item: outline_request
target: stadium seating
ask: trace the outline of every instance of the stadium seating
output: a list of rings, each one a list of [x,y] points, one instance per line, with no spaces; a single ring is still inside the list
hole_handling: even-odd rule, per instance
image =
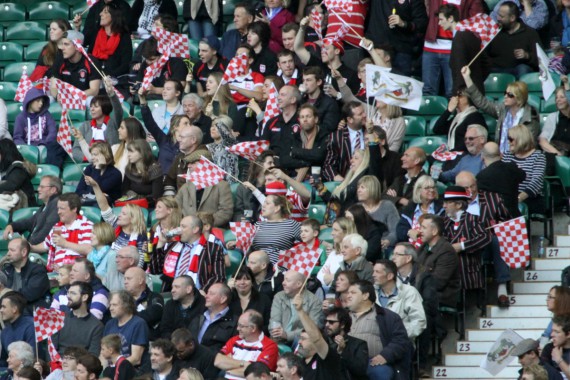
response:
[[[45,24],[33,21],[27,21],[8,26],[5,31],[4,38],[5,41],[11,41],[19,43],[26,46],[32,43],[37,42],[47,42],[47,29]]]
[[[423,149],[428,155],[432,153],[442,144],[447,143],[447,137],[439,136],[428,136],[424,137],[418,137],[411,140],[408,147],[419,147]]]
[[[418,111],[407,110],[407,115],[411,115],[422,116],[426,119],[426,122],[430,121],[433,117],[438,117],[444,112],[447,107],[447,98],[440,96],[423,96],[420,107]]]
[[[0,82],[0,99],[11,102],[15,100],[14,99],[18,83],[14,82]]]
[[[62,176],[62,182],[69,185],[77,185],[81,178],[85,169],[89,164],[87,163],[77,163],[79,164],[71,163],[73,164],[68,164],[64,166]]]
[[[45,22],[46,24],[55,19],[69,19],[69,6],[63,2],[55,1],[48,1],[46,2],[39,2],[33,5],[35,6],[29,8],[29,15],[28,19],[31,21],[38,21]]]
[[[101,212],[99,208],[97,207],[82,206],[80,212],[80,214],[84,216],[88,219],[94,223],[97,223],[101,221]]]
[[[24,50],[24,60],[27,61],[36,61],[41,54],[43,50],[47,43],[46,41],[41,41],[39,42],[35,42],[28,45]]]
[[[31,162],[35,164],[39,164],[39,151],[38,147],[30,145],[18,145],[17,147],[19,152],[21,153],[24,159]]]
[[[17,22],[22,22],[26,20],[26,8],[24,4],[18,3],[4,3],[0,5],[0,25],[7,26]]]
[[[408,142],[413,138],[417,137],[426,136],[426,119],[422,116],[404,116],[404,120],[406,125],[406,129],[404,141]]]
[[[32,183],[36,189],[40,182],[42,177],[46,175],[53,175],[57,177],[61,176],[60,175],[60,170],[57,166],[46,164],[39,164],[37,167],[37,171],[36,175],[32,179]]]
[[[32,216],[38,211],[39,207],[28,207],[26,208],[22,208],[14,211],[12,217],[12,221],[17,221],[22,219],[26,219]]]
[[[11,63],[4,67],[2,79],[4,81],[14,82],[18,82],[22,75],[24,68],[29,75],[32,73],[35,67],[35,62],[14,62],[16,63]]]
[[[485,94],[496,99],[500,96],[504,95],[504,92],[509,84],[517,80],[513,75],[509,74],[499,73],[491,73],[484,82]]]
[[[14,42],[0,42],[0,67],[3,67],[10,63],[17,62],[21,62],[23,59],[23,54],[24,50],[22,45]]]
[[[8,211],[1,209],[0,210],[0,229],[2,229],[3,230],[7,225],[9,221],[9,216],[10,216]]]

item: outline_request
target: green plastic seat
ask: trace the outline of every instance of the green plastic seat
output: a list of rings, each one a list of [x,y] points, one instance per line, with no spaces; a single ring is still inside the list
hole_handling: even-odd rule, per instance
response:
[[[39,2],[29,9],[29,15],[28,19],[31,21],[39,21],[49,23],[51,20],[60,18],[63,19],[67,19],[70,17],[69,12],[69,6],[63,2],[49,1],[44,2]]]
[[[539,116],[540,121],[540,125],[541,131],[544,126],[544,124],[549,114],[547,113],[541,113]]]
[[[68,110],[68,115],[72,122],[75,127],[78,127],[79,125],[87,120],[86,115],[86,110]]]
[[[189,45],[190,55],[191,59],[199,59],[198,51],[199,49],[199,41],[194,39],[189,39]]]
[[[7,110],[7,116],[8,122],[10,126],[13,126],[15,120],[17,116],[21,113],[23,108],[21,103],[15,103],[11,102],[13,103],[8,103],[6,104]]]
[[[8,224],[10,215],[8,211],[1,209],[0,210],[0,229],[5,229],[5,228]]]
[[[18,221],[30,218],[31,217],[38,211],[39,207],[29,207],[25,208],[22,208],[14,211],[12,217],[12,222]]]
[[[157,143],[155,142],[150,142],[149,144],[151,148],[152,153],[155,158],[158,158],[159,151],[159,147]]]
[[[39,164],[37,167],[37,171],[36,175],[32,179],[32,183],[36,189],[40,182],[42,177],[46,175],[53,175],[57,177],[61,176],[60,175],[60,169],[56,166],[48,164]]]
[[[21,22],[8,26],[5,30],[5,41],[11,41],[19,43],[26,46],[32,43],[41,41],[46,43],[47,39],[47,29],[44,23],[33,21],[27,21],[25,22]]]
[[[14,100],[18,84],[19,83],[13,82],[0,82],[0,99],[5,100],[3,101],[13,102]]]
[[[62,193],[66,193],[75,192],[77,187],[78,186],[69,185],[65,185],[65,183],[62,187]]]
[[[0,66],[5,66],[10,63],[17,62],[21,62],[23,59],[23,55],[24,49],[22,45],[18,43],[14,42],[0,42]],[[0,9],[2,9],[3,5],[0,5]],[[27,73],[31,75],[31,72]]]
[[[165,103],[165,101],[163,100],[149,100],[148,102],[148,106],[150,109],[152,111],[157,108],[164,105]]]
[[[18,3],[4,3],[0,5],[0,25],[8,26],[9,25],[18,22],[22,22],[26,20],[26,9],[25,5]]]
[[[447,137],[439,136],[426,136],[424,137],[417,137],[410,141],[408,147],[421,147],[429,156],[434,151],[442,144],[447,143]]]
[[[310,204],[308,210],[308,216],[309,218],[317,220],[321,225],[324,224],[324,221],[326,213],[326,205],[322,204]]]
[[[497,124],[497,119],[487,114],[483,114],[483,116],[487,125],[488,129],[488,135],[489,133],[488,141],[493,141],[496,130]]]
[[[556,156],[555,167],[556,176],[557,176],[561,179],[562,183],[565,188],[570,188],[570,157],[560,156]]]
[[[84,170],[90,164],[86,163],[81,163],[77,164],[71,163],[73,164],[66,164],[63,169],[62,178],[63,183],[68,184],[73,184],[77,185],[81,178]]]
[[[80,214],[84,216],[88,219],[94,223],[97,223],[101,221],[101,212],[99,208],[97,207],[86,206],[82,206],[80,212]]]
[[[38,59],[46,45],[46,41],[39,41],[41,42],[36,42],[32,43],[25,48],[24,51],[24,60],[27,61],[35,61]]]
[[[75,4],[70,4],[70,19],[73,19],[76,14],[80,14],[83,21],[86,19],[88,13],[89,12],[85,10],[89,7],[88,6],[86,1],[76,1]]]
[[[19,152],[20,152],[25,160],[29,161],[35,164],[39,164],[39,150],[37,146],[25,145],[18,145],[17,147]]]
[[[406,130],[404,139],[405,143],[415,137],[426,136],[426,119],[422,116],[404,116],[405,126],[406,124]]]
[[[161,279],[161,276],[159,275],[148,274],[152,281],[152,286],[153,292],[158,293],[160,293],[161,292],[163,283]]]
[[[224,232],[224,241],[226,242],[231,241],[235,241],[237,240],[235,234],[230,230],[232,229],[225,229]]]
[[[500,96],[504,95],[504,93],[508,85],[516,80],[515,76],[511,74],[501,73],[491,73],[484,82],[485,94],[496,99]]]
[[[329,181],[324,183],[325,187],[327,188],[330,193],[333,193],[338,186],[339,186],[341,182],[339,181]]]
[[[230,278],[236,273],[239,266],[242,260],[243,256],[243,255],[240,251],[236,250],[228,250],[228,254],[230,258],[230,262],[231,264],[229,268],[226,268],[226,276],[228,279]]]
[[[331,227],[327,227],[327,228],[322,229],[319,234],[319,240],[328,242],[332,244],[333,244],[332,229]]]
[[[529,93],[527,103],[534,108],[538,112],[540,112],[541,108],[541,99],[542,95],[530,94]]]
[[[234,204],[236,203],[237,191],[238,188],[240,184],[238,183],[232,183],[231,185],[230,183],[230,188]]]
[[[133,39],[132,41],[132,45],[133,55],[135,51],[140,45],[144,40],[138,39]]]
[[[423,96],[420,107],[418,111],[410,110],[406,110],[407,115],[412,115],[423,116],[426,120],[430,120],[434,117],[438,117],[446,110],[448,102],[446,98],[441,96]]]
[[[58,125],[61,118],[62,109],[61,105],[57,102],[51,102],[50,105],[49,109],[50,113],[56,122]]]
[[[557,111],[555,100],[556,96],[555,97],[555,93],[553,93],[548,100],[543,100],[541,104],[540,108],[536,108],[538,111],[539,109],[541,113],[552,113]]]
[[[35,62],[14,62],[16,63],[11,63],[5,66],[3,73],[3,81],[15,82],[19,82],[23,72],[24,67],[26,69],[28,76],[32,73],[35,67]]]
[[[148,224],[149,227],[155,226],[153,225],[156,224],[157,221],[156,216],[156,212],[157,211],[153,210],[149,213]]]
[[[529,93],[538,93],[542,94],[542,83],[539,78],[539,73],[537,72],[533,72],[535,73],[529,73],[522,75],[519,79],[519,81],[524,82],[527,84]]]

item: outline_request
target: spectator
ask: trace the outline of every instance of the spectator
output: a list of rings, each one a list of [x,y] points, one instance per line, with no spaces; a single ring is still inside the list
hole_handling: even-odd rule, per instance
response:
[[[276,75],[282,79],[285,85],[289,85],[294,86],[298,84],[302,83],[302,74],[299,69],[295,60],[296,54],[292,51],[288,49],[283,49],[277,56],[277,65],[279,69],[276,74]],[[290,30],[292,31],[296,33],[294,29]],[[282,31],[282,34],[285,34],[285,31]]]
[[[137,139],[146,139],[146,133],[143,126],[137,118],[133,117],[126,117],[120,125],[118,132],[119,143],[112,145],[112,149],[116,168],[124,175],[126,167],[128,163],[127,153],[128,145]]]
[[[148,2],[144,0],[135,0],[132,6],[132,11],[130,15],[130,19],[129,28],[132,33],[136,33],[139,38],[146,39],[150,37],[153,21],[158,14],[166,14],[170,15],[176,20],[178,16],[178,12],[174,0],[157,0],[152,2]]]
[[[447,134],[447,148],[452,151],[466,151],[467,147],[465,141],[465,136],[468,126],[473,125],[479,125],[486,126],[485,120],[482,114],[477,111],[472,102],[469,96],[467,96],[465,88],[460,88],[457,92],[455,96],[452,96],[445,111],[436,121],[432,133],[440,135]],[[452,113],[456,114],[451,118]]]
[[[166,281],[171,282],[170,278],[175,278],[181,275],[187,275],[191,276],[195,283],[197,288],[206,291],[215,283],[220,283],[225,281],[225,269],[222,248],[213,242],[213,235],[207,241],[202,233],[203,226],[201,220],[196,216],[191,215],[182,219],[180,226],[181,230],[180,242],[176,244],[169,246],[165,252],[164,247],[164,240],[159,239],[157,253],[165,255],[165,261],[163,273],[166,277]]]
[[[179,153],[174,158],[173,162],[164,178],[164,196],[174,196],[177,192],[186,182],[186,180],[177,176],[187,173],[187,162],[185,161],[185,157],[198,150],[206,147],[202,145],[203,139],[202,129],[194,125],[188,126],[184,124],[179,127],[177,137]],[[210,127],[208,125],[208,133]],[[191,103],[189,100],[187,104]]]
[[[125,16],[123,16],[121,7],[117,3],[111,2],[103,7],[99,16],[100,27],[97,32],[85,35],[85,46],[88,46],[88,52],[99,61],[100,68],[107,76],[116,80],[123,75],[128,74],[129,70],[129,64],[133,55],[131,38]]]
[[[365,341],[349,335],[352,324],[352,319],[347,309],[343,307],[335,307],[326,311],[326,315],[324,331],[326,335],[330,348],[335,349],[340,356],[344,370],[348,372],[350,379],[359,380],[367,380],[368,378],[366,371],[368,364],[368,347]],[[278,371],[279,369],[279,361],[278,363]]]
[[[149,331],[147,325],[143,319],[135,315],[136,311],[136,307],[134,299],[125,291],[119,291],[112,294],[110,301],[110,310],[112,319],[107,322],[102,336],[113,334],[120,334],[122,346],[121,353],[133,366],[137,367],[143,364],[147,359],[148,354],[147,349]]]
[[[241,130],[242,128],[239,120],[237,120],[237,107],[233,101],[228,85],[225,83],[222,84],[223,72],[211,72],[205,82],[205,88],[203,94],[206,106],[204,113],[206,116],[211,117],[225,115],[229,116],[234,122],[234,130]],[[216,90],[218,90],[217,95]]]
[[[197,370],[201,374],[203,374],[206,380],[212,380],[218,377],[219,371],[214,365],[216,354],[207,347],[198,343],[196,339],[188,329],[184,328],[178,328],[173,332],[171,340],[175,346],[177,353],[177,365],[181,368],[189,368]]]
[[[409,284],[415,287],[415,281],[418,270],[416,249],[409,243],[405,242],[397,243],[392,256],[392,261],[396,264],[398,271],[397,275],[400,282],[404,284]]]
[[[527,368],[523,368],[523,379],[534,380],[546,380],[550,377],[548,377],[548,373],[544,368],[539,365],[534,364],[526,367]]]
[[[280,271],[274,272],[273,266],[267,253],[261,249],[256,251],[252,251],[248,256],[247,267],[250,268],[255,277],[255,282],[257,285],[257,289],[260,294],[266,294],[272,301],[277,293],[283,290],[282,284],[283,282],[284,276]]]
[[[71,268],[70,277],[71,283],[80,282],[89,284],[93,292],[89,305],[90,309],[90,313],[98,319],[102,321],[106,314],[109,306],[109,290],[104,287],[100,279],[96,276],[94,266],[92,262],[85,258],[78,258]],[[69,310],[67,293],[69,286],[61,288],[53,297],[51,308],[61,310],[67,312]]]
[[[497,22],[501,28],[501,30],[489,45],[487,50],[491,65],[491,72],[511,73],[518,79],[524,74],[532,72],[538,71],[538,60],[535,45],[540,42],[538,34],[531,26],[521,22],[521,13],[519,7],[515,1],[507,0],[497,5],[494,11]],[[533,13],[541,18],[539,14],[535,13],[530,3],[525,1],[528,6],[525,10],[525,17]],[[536,3],[540,2],[544,6],[544,1],[536,0]],[[463,75],[468,88],[470,87]],[[541,17],[545,17],[544,12]]]
[[[11,343],[5,348],[9,354],[7,358],[7,366],[9,377],[12,378],[23,368],[32,366],[34,361],[34,352],[32,346],[28,343],[24,341],[15,341]]]
[[[58,222],[59,218],[57,211],[57,205],[62,189],[62,183],[59,177],[48,175],[41,178],[38,188],[38,199],[42,201],[43,205],[32,216],[14,221],[6,226],[3,233],[3,240],[9,240],[9,236],[15,232],[19,233],[30,232],[27,240],[32,246],[43,242],[51,229]]]
[[[90,8],[84,21],[83,33],[86,35],[95,35],[100,27],[100,15],[103,9],[110,3],[114,3],[121,11],[121,15],[124,17],[127,24],[128,25],[130,21],[131,8],[128,2],[123,0],[104,0],[96,3]],[[74,17],[72,22],[75,30],[79,31],[83,22],[82,16],[78,12]]]
[[[196,287],[193,278],[187,275],[183,275],[173,279],[171,293],[173,298],[165,303],[162,319],[160,325],[160,334],[162,338],[170,338],[174,330],[188,326],[193,319],[203,314],[205,307],[205,299]]]
[[[93,355],[98,355],[101,349],[100,343],[103,332],[103,324],[94,316],[89,311],[94,292],[91,286],[87,282],[73,282],[67,289],[68,306],[69,310],[66,313],[63,327],[53,337],[53,343],[59,353],[63,355],[66,349],[75,346],[83,348]]]
[[[368,249],[363,254],[368,262],[373,262],[382,257],[382,246],[381,241],[383,234],[387,231],[387,227],[382,223],[374,222],[361,204],[354,204],[345,211],[345,217],[354,221],[358,234],[365,238],[368,243]]]
[[[546,161],[544,153],[542,151],[535,149],[535,141],[529,130],[523,125],[519,124],[510,129],[508,137],[510,151],[503,155],[503,161],[507,163],[513,162],[526,173],[526,178],[519,186],[518,202],[526,202],[530,214],[541,213],[545,211],[545,205],[543,195],[543,183],[546,166]]]
[[[473,124],[467,127],[464,140],[466,145],[467,153],[463,155],[459,158],[457,164],[452,169],[443,171],[440,175],[438,179],[445,183],[454,182],[456,175],[462,171],[467,171],[475,175],[477,175],[483,168],[483,162],[481,158],[481,152],[487,141],[487,129],[481,125]]]
[[[103,281],[104,285],[112,292],[124,290],[124,275],[129,268],[136,267],[140,260],[140,255],[136,247],[131,245],[128,245],[119,249],[114,256],[109,259],[109,263],[106,275]],[[114,260],[110,260],[114,258]]]
[[[291,22],[295,22],[295,16],[286,8],[290,5],[288,1],[278,0],[273,1],[265,1],[265,8],[261,10],[261,14],[255,17],[255,21],[263,22],[269,24],[270,28],[270,33],[271,39],[269,43],[269,47],[273,53],[278,54],[283,48],[283,44],[281,30],[284,25]]]
[[[286,344],[290,346],[294,345],[299,339],[303,326],[303,324],[299,317],[299,313],[293,310],[293,299],[297,294],[302,293],[302,307],[310,316],[313,321],[321,327],[323,324],[323,317],[321,309],[321,302],[318,297],[306,289],[302,289],[306,278],[301,274],[292,270],[288,270],[285,274],[283,284],[283,291],[276,294],[271,307],[270,330],[271,338],[277,342]]]
[[[221,115],[222,116],[215,117],[210,128],[210,135],[214,142],[206,145],[213,158],[213,162],[226,172],[225,180],[230,184],[238,183],[237,179],[239,175],[238,164],[238,157],[234,154],[227,151],[226,148],[235,144],[236,142],[234,135],[232,131],[233,121],[229,116]]]
[[[441,202],[439,198],[435,181],[430,177],[426,175],[422,175],[415,183],[413,189],[413,202],[404,207],[400,220],[396,228],[398,242],[410,241],[417,249],[426,241],[422,239],[421,231],[421,217],[429,214],[440,215],[444,213]]]
[[[356,282],[359,278],[355,271],[346,269],[347,270],[338,270],[334,273],[335,277],[334,288],[334,301],[328,297],[323,302],[323,311],[325,312],[331,307],[347,307],[349,299],[348,291],[350,286]]]
[[[405,172],[390,184],[388,184],[389,188],[385,192],[383,197],[394,202],[397,208],[400,209],[406,206],[411,202],[414,202],[413,198],[416,180],[427,173],[422,169],[427,157],[423,149],[416,147],[409,147],[403,154],[401,160],[402,164],[402,168]]]
[[[93,187],[87,185],[86,178],[90,177],[96,182],[106,198],[109,204],[114,204],[117,199],[121,196],[122,178],[121,172],[116,168],[111,146],[107,141],[98,141],[93,143],[89,148],[91,164],[85,168],[75,192],[81,197],[82,204],[88,206],[96,206],[97,203]]]
[[[17,373],[17,378],[20,380],[42,380],[42,378],[39,371],[34,368],[31,366],[25,366],[27,367],[22,367]]]
[[[372,281],[373,268],[369,261],[367,261],[365,254],[368,248],[368,243],[362,236],[357,233],[353,233],[345,236],[342,242],[341,249],[341,253],[343,257],[343,261],[339,264],[339,268],[335,274],[334,280],[336,286],[336,283],[338,276],[341,271],[350,270],[355,272],[359,279],[370,281]]]
[[[564,87],[557,88],[555,92],[555,99],[557,111],[549,114],[545,121],[538,139],[539,147],[546,153],[550,153],[559,156],[570,156],[570,138],[565,127],[569,123],[570,113],[570,105],[566,96],[565,87],[570,88],[566,82]]]
[[[57,130],[55,121],[49,111],[50,103],[50,98],[41,90],[34,87],[26,92],[22,106],[23,112],[18,115],[14,123],[14,130],[13,135],[15,144],[22,145],[42,146],[43,149],[56,141]]]
[[[15,342],[21,341],[28,344],[32,347],[35,347],[35,332],[33,318],[28,315],[23,315],[26,307],[26,300],[21,293],[14,291],[10,291],[1,298],[0,314],[5,325],[2,331],[0,339],[2,346],[0,360],[5,368],[7,360],[10,365],[10,354],[11,352],[10,345]],[[36,351],[30,350],[32,354]],[[31,365],[32,363],[26,364]]]
[[[195,40],[202,40],[204,37],[215,36],[218,28],[218,22],[221,15],[221,4],[217,1],[204,1],[194,2],[190,0],[185,0],[182,6],[182,15],[188,26],[188,33],[191,38]]]
[[[214,365],[227,373],[225,377],[229,379],[242,379],[245,375],[243,372],[248,363],[256,362],[260,362],[268,366],[271,370],[275,371],[278,354],[278,348],[276,343],[264,335],[263,330],[264,321],[262,315],[258,312],[254,310],[248,310],[242,314],[239,318],[237,326],[238,335],[229,339],[220,352],[216,356]]]
[[[150,343],[150,359],[153,378],[159,378],[167,380],[174,380],[178,378],[177,368],[174,365],[176,350],[174,344],[168,340],[164,339],[158,339]]]
[[[106,365],[102,375],[106,378],[111,378],[119,380],[125,380],[133,378],[136,373],[136,371],[132,364],[121,354],[122,344],[121,339],[121,335],[117,334],[111,334],[103,337],[101,341],[101,362]]]
[[[265,220],[257,223],[257,229],[251,245],[251,251],[264,250],[268,255],[273,266],[277,262],[280,251],[290,249],[296,242],[300,240],[300,225],[296,220],[289,219],[290,213],[290,207],[286,198],[280,195],[269,195],[266,198],[262,208],[262,215]]]
[[[496,4],[490,16],[499,23],[501,6],[508,1],[512,1],[519,11],[520,19],[525,25],[537,31],[545,26],[549,20],[549,8],[544,0],[504,0]]]
[[[61,369],[55,369],[53,370],[43,378],[46,380],[57,380],[74,379],[74,375],[77,365],[77,358],[84,355],[88,354],[87,350],[83,348],[79,347],[73,347],[73,346],[65,349],[63,353],[61,361],[62,365]],[[38,361],[33,365],[38,371],[42,368]],[[41,375],[44,375],[43,370],[42,371]]]
[[[126,168],[122,186],[122,191],[123,195],[118,201],[123,204],[136,204],[144,208],[154,207],[156,200],[162,195],[163,179],[163,172],[160,165],[153,156],[149,143],[143,139],[136,139],[130,143],[127,149],[127,155],[128,163]]]
[[[202,96],[202,97],[206,95],[207,80],[211,74],[218,73],[223,74],[228,63],[229,62],[220,56],[221,46],[220,40],[213,32],[212,34],[208,34],[200,40],[198,47],[198,53],[201,63],[194,65],[193,71],[188,74],[185,92],[191,92],[190,87],[192,80],[196,79],[196,87],[198,95]]]
[[[398,153],[403,142],[406,128],[401,108],[397,106],[387,104],[376,99],[376,112],[372,120],[373,124],[379,126],[386,131],[387,141],[390,150]]]
[[[552,321],[553,323],[551,337],[551,343],[548,343],[543,349],[540,355],[540,359],[553,367],[563,375],[567,377],[570,375],[570,370],[567,357],[568,348],[570,348],[570,319],[566,316],[555,316]]]
[[[265,76],[268,75],[275,75],[278,69],[277,62],[276,52],[270,48],[270,40],[272,37],[271,31],[268,23],[261,21],[255,21],[249,25],[247,39],[247,44],[251,46],[254,52],[254,60],[251,66],[252,70]],[[288,12],[285,9],[283,11]]]
[[[276,155],[281,157],[287,154],[287,151],[290,147],[292,143],[291,135],[300,129],[299,124],[298,109],[301,102],[301,94],[298,88],[294,86],[283,86],[279,91],[277,98],[277,105],[280,110],[279,115],[268,120],[265,124],[260,126],[259,133],[262,138],[270,142],[270,148]]]
[[[99,360],[96,356],[90,354],[86,354],[86,355],[79,357],[77,361],[78,362],[75,373],[75,380],[94,380],[98,378],[101,374],[103,368]]]
[[[333,240],[333,244],[327,246],[326,250],[327,252],[327,259],[319,271],[317,277],[321,282],[326,293],[327,293],[332,284],[335,274],[340,267],[340,265],[343,260],[343,256],[341,252],[342,242],[345,236],[356,233],[356,226],[352,220],[344,217],[338,217],[332,225],[332,229],[331,233]]]
[[[221,41],[221,51],[220,49],[221,56],[229,60],[235,56],[238,48],[242,44],[247,42],[247,37],[249,26],[254,20],[255,16],[255,9],[249,3],[244,2],[235,4],[233,21],[235,28],[226,31],[223,35]]]
[[[181,83],[175,80],[170,80],[166,79],[164,84],[162,94],[163,104],[153,108],[152,110],[148,109],[148,111],[152,111],[152,119],[156,125],[156,132],[152,133],[153,137],[158,138],[154,135],[159,135],[158,130],[162,131],[164,135],[169,135],[169,131],[172,123],[171,122],[172,117],[176,115],[183,115],[184,111],[180,100],[184,92],[184,88],[182,87]],[[139,91],[139,99],[141,102],[141,108],[146,102],[141,97],[141,91]],[[147,121],[143,117],[147,130],[148,130]]]
[[[246,367],[244,371],[244,375],[246,380],[268,380],[272,379],[272,373],[267,365],[263,363],[259,362],[253,362]]]
[[[368,378],[377,379],[391,378],[393,374],[399,372],[400,376],[408,379],[411,362],[412,347],[401,319],[397,314],[388,309],[375,305],[376,295],[373,285],[369,281],[360,280],[349,288],[349,309],[352,320],[352,325],[350,335],[363,340],[367,342],[369,359],[367,371]]]
[[[374,126],[368,129],[365,137],[365,141],[368,145],[372,161],[377,162],[376,166],[379,166],[379,170],[376,175],[381,184],[382,189],[387,189],[389,185],[393,183],[396,178],[403,174],[401,166],[400,154],[392,151],[388,149],[387,138],[386,131],[379,126]]]
[[[561,373],[555,370],[552,366],[541,359],[539,353],[539,342],[533,339],[528,338],[521,341],[514,347],[510,353],[510,356],[514,356],[518,357],[518,360],[522,367],[519,371],[519,380],[523,379],[523,374],[526,368],[533,365],[541,366],[548,374],[547,379],[550,380],[562,380]]]
[[[279,356],[277,363],[276,372],[280,375],[283,380],[301,380],[305,372],[305,365],[302,358],[292,353],[285,353]]]
[[[0,164],[1,181],[0,182],[0,193],[7,195],[11,195],[8,200],[6,197],[2,205],[4,210],[9,210],[15,207],[32,207],[36,205],[34,190],[31,180],[36,174],[37,168],[34,164],[24,159],[12,140],[4,138],[0,140],[0,155],[1,159]]]
[[[124,288],[132,297],[135,302],[137,311],[136,315],[143,319],[147,324],[149,332],[149,339],[153,341],[160,336],[158,326],[164,312],[164,299],[160,293],[153,292],[146,283],[146,273],[142,268],[136,267],[128,268],[124,275]]]
[[[191,321],[188,327],[193,336],[197,337],[199,343],[209,348],[214,352],[219,352],[229,339],[235,335],[237,322],[229,311],[229,306],[232,294],[230,288],[224,283],[214,283],[207,291],[205,304],[206,309],[202,315],[198,316]]]
[[[49,271],[53,271],[58,267],[64,264],[73,264],[76,258],[87,256],[91,251],[91,238],[93,223],[84,216],[80,214],[81,208],[81,202],[79,196],[74,193],[67,193],[60,196],[57,204],[58,214],[61,220],[55,224],[43,243],[39,243],[31,247],[31,251],[42,253],[48,252],[48,260],[47,267]]]
[[[323,91],[323,85],[325,82],[325,75],[322,69],[318,66],[307,66],[303,72],[303,84],[305,96],[305,102],[311,104],[317,108],[319,118],[321,127],[328,132],[332,133],[337,130],[338,122],[340,118],[338,106],[337,102]],[[360,129],[358,125],[360,121],[363,125],[365,121],[364,110],[360,111],[354,103],[350,109],[342,109],[347,116],[347,126],[349,122],[348,117],[353,118],[354,125],[350,128],[356,131]],[[352,150],[357,149],[354,145]],[[354,138],[353,134],[350,136]]]
[[[52,67],[52,73],[54,77],[72,85],[77,88],[85,92],[85,96],[89,97],[98,95],[102,78],[91,62],[76,48],[73,41],[83,44],[84,40],[84,35],[74,30],[67,30],[57,45],[62,52],[62,56],[57,56]],[[57,97],[57,89],[55,86],[55,81],[52,80],[50,88],[51,95],[55,98]]]
[[[35,68],[29,77],[32,82],[35,82],[44,77],[49,78],[53,76],[52,67],[57,57],[61,58],[62,53],[58,47],[58,43],[63,37],[64,33],[71,29],[71,26],[68,20],[62,19],[53,19],[49,25],[49,40],[38,57]]]
[[[502,104],[493,102],[483,96],[473,84],[470,75],[470,69],[466,66],[461,70],[467,86],[467,93],[472,100],[475,106],[492,116],[498,118],[497,128],[495,134],[495,141],[499,144],[501,153],[508,153],[508,131],[516,125],[521,124],[528,128],[534,138],[538,135],[539,128],[538,111],[527,103],[528,99],[528,86],[523,82],[514,82],[508,85],[505,91],[505,96]]]

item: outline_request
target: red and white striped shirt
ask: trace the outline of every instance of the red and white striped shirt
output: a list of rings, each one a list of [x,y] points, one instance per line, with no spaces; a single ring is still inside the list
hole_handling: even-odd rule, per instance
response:
[[[53,271],[59,267],[66,264],[73,264],[78,257],[82,256],[75,251],[57,246],[53,243],[53,236],[55,228],[61,231],[60,235],[69,242],[77,244],[91,244],[91,239],[93,227],[93,223],[85,217],[81,215],[78,215],[76,220],[67,228],[61,221],[55,224],[51,231],[46,237],[44,243],[45,248],[48,249],[48,260],[47,267],[48,271]]]
[[[344,0],[352,3],[352,12],[345,12],[338,9],[334,9],[335,13],[331,11],[328,14],[328,24],[326,37],[333,38],[337,32],[344,24],[339,18],[339,15],[344,22],[348,24],[351,28],[343,39],[346,42],[358,48],[359,44],[364,34],[364,24],[368,9],[367,4],[367,0]],[[359,35],[355,34],[356,31]]]
[[[220,352],[225,355],[231,355],[232,359],[250,362],[260,362],[265,364],[269,367],[271,371],[275,371],[279,353],[277,344],[262,333],[260,333],[259,339],[254,342],[248,342],[238,336],[232,337],[225,345]],[[226,378],[231,379],[243,379],[226,373]]]

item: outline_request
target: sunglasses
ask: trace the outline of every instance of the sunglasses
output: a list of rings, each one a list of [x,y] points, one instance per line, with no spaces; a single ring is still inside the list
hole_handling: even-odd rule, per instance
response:
[[[504,95],[509,98],[515,98],[515,95],[511,92],[505,91]]]

